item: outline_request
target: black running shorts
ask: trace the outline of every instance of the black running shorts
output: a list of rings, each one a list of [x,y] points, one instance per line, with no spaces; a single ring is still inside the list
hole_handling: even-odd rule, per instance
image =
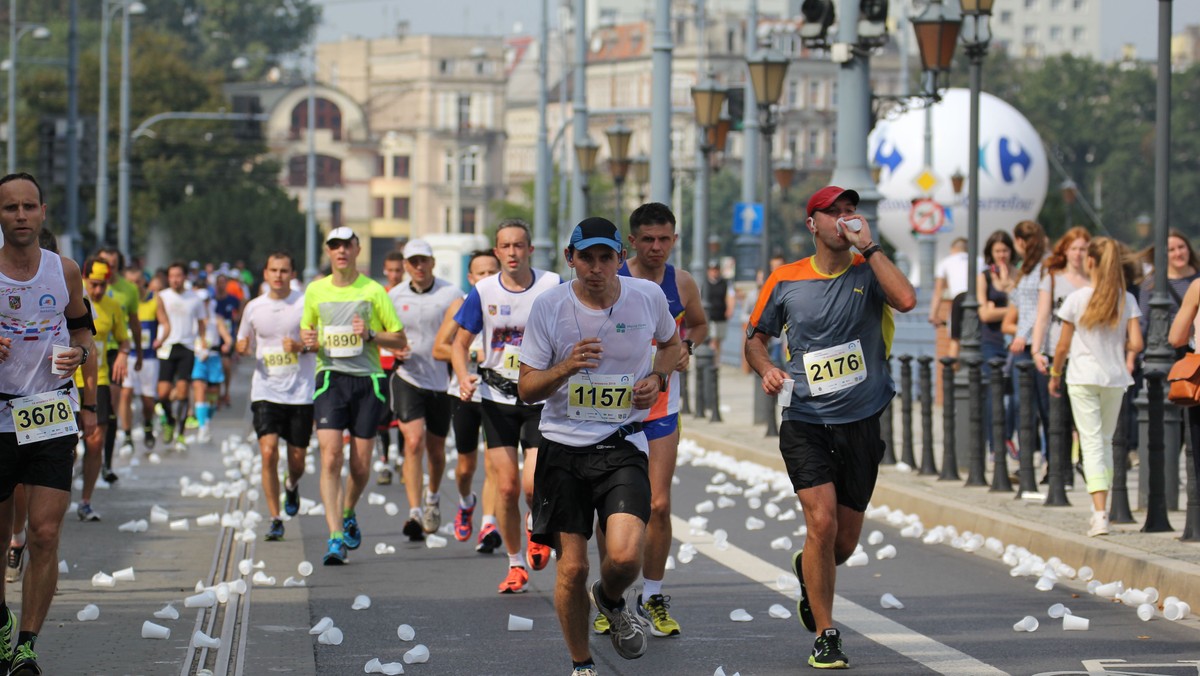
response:
[[[457,450],[460,454],[477,452],[480,436],[479,432],[482,421],[481,402],[465,402],[457,397],[451,397],[452,422]]]
[[[177,381],[191,381],[195,362],[194,352],[181,344],[174,344],[171,349],[169,357],[165,360],[159,359],[159,382],[173,383]]]
[[[451,413],[450,396],[444,392],[438,392],[417,387],[394,374],[390,378],[391,401],[392,411],[397,420],[404,424],[424,417],[427,433],[444,438],[448,435],[451,422]]]
[[[645,522],[649,520],[651,491],[648,474],[648,457],[631,443],[614,435],[599,444],[584,448],[572,447],[545,439],[539,450],[534,479],[532,541],[554,547],[556,533],[576,533],[590,539],[594,522],[598,520],[603,530],[610,515],[618,513],[632,514]]]
[[[314,415],[317,429],[348,430],[351,436],[363,439],[374,439],[377,435],[378,424],[387,405],[385,393],[385,374],[381,373],[365,376],[356,376],[326,370],[317,373],[316,391],[314,395]]]
[[[18,445],[15,433],[0,433],[0,502],[7,501],[18,484],[42,486],[69,492],[71,488],[72,470],[75,457],[75,448],[79,438],[75,433],[47,440]]]
[[[313,427],[314,405],[295,405],[283,404],[267,401],[253,401],[251,406],[253,425],[256,435],[260,438],[271,435],[278,435],[291,447],[306,448],[310,443]]]
[[[830,483],[835,485],[838,504],[860,512],[865,511],[873,493],[884,452],[884,443],[881,436],[878,413],[862,420],[845,424],[823,425],[797,421],[784,421],[780,427],[780,449],[788,475],[795,491]]]
[[[516,447],[519,441],[524,449],[537,448],[541,445],[542,438],[539,429],[542,405],[517,405],[500,403],[484,399],[481,403],[484,433],[488,448]]]

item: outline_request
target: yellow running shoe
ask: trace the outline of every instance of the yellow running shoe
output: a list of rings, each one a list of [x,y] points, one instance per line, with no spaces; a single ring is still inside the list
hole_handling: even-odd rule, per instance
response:
[[[593,632],[599,635],[605,635],[609,633],[611,628],[608,620],[602,613],[598,613],[593,622]]]
[[[659,637],[666,637],[679,636],[681,632],[680,624],[670,616],[668,611],[670,597],[658,594],[650,596],[644,603],[639,595],[639,609],[643,617],[649,621],[652,635]]]

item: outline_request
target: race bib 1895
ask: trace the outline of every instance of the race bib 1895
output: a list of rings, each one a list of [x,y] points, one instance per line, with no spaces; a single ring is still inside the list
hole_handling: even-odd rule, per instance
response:
[[[269,376],[284,376],[293,374],[299,372],[298,356],[295,352],[283,351],[281,349],[277,351],[264,352],[262,357],[264,366]]]
[[[18,445],[22,445],[78,433],[78,429],[68,393],[62,389],[11,400],[11,411]]]
[[[856,340],[841,345],[816,351],[805,353],[803,362],[811,396],[818,396],[832,393],[851,388],[865,381],[867,374],[862,348],[860,341]]]
[[[623,423],[629,418],[632,408],[632,388],[635,381],[631,374],[604,375],[592,374],[577,374],[568,380],[567,416],[574,420],[609,423]]]
[[[324,347],[329,357],[338,358],[352,357],[360,355],[364,349],[361,336],[354,332],[351,325],[330,325],[324,327]]]

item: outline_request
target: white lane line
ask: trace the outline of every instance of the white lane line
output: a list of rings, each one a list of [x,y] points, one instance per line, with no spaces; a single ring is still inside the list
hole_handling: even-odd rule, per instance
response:
[[[939,673],[1005,676],[1005,672],[855,603],[839,595],[835,595],[834,608],[839,622],[877,643]],[[672,514],[672,526],[675,539],[693,544],[698,552],[774,592],[794,601],[792,594],[779,590],[775,581],[782,575],[793,576],[792,572],[776,566],[732,544],[723,550],[715,548],[708,532],[693,536],[688,522]]]

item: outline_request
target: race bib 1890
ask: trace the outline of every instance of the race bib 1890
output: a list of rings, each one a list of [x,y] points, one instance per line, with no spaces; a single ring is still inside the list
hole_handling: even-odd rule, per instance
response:
[[[363,350],[363,345],[361,337],[353,331],[352,325],[330,325],[324,327],[324,345],[327,355],[334,358],[354,357],[361,354]]]
[[[53,391],[11,400],[11,411],[18,445],[21,445],[79,433],[68,392],[62,390]]]
[[[856,340],[841,345],[816,351],[805,353],[803,362],[811,396],[818,396],[832,393],[851,388],[865,381],[867,374],[862,348],[860,341]]]
[[[577,374],[568,380],[567,414],[569,418],[582,421],[613,423],[622,423],[629,418],[632,407],[632,388],[635,381],[631,374],[604,375],[592,374]]]

